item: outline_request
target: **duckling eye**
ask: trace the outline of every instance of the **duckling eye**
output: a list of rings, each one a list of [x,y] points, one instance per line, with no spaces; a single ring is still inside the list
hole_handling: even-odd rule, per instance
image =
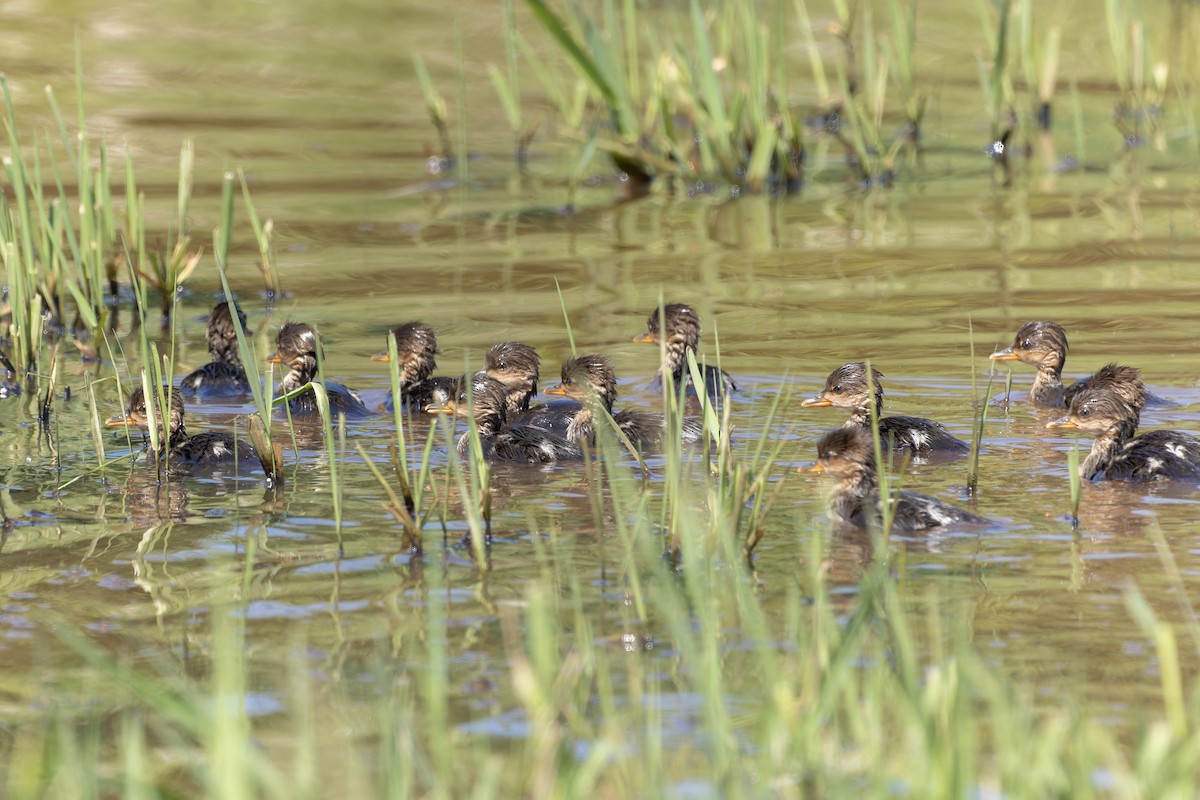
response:
[[[842,393],[843,389],[841,383],[834,385],[832,389],[833,393]]]
[[[1024,339],[1020,344],[1020,349],[1031,349],[1032,343],[1030,339]]]
[[[1087,406],[1085,406],[1080,409],[1079,414],[1080,417],[1086,417],[1090,415],[1091,408]]]

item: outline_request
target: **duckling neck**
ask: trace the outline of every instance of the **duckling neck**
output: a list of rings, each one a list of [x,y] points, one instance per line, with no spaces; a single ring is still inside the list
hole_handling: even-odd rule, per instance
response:
[[[1030,394],[1031,400],[1037,405],[1053,407],[1063,405],[1063,397],[1064,389],[1061,377],[1062,366],[1058,364],[1047,364],[1039,367]]]
[[[837,486],[834,493],[834,514],[843,520],[850,521],[856,512],[860,509],[867,498],[877,491],[877,480],[875,472],[864,467],[853,474],[842,479]]]
[[[1106,470],[1114,463],[1127,443],[1132,440],[1136,432],[1137,420],[1123,420],[1116,428],[1097,437],[1093,442],[1092,448],[1080,469],[1083,478],[1089,480],[1093,479]]]
[[[566,438],[571,442],[576,444],[591,443],[594,438],[594,418],[591,409],[585,406],[576,412],[569,423],[566,430]]]
[[[291,369],[284,377],[281,383],[284,393],[289,393],[314,380],[317,370],[317,365],[315,357],[307,355],[295,359],[291,364]]]
[[[159,444],[159,454],[161,458],[169,452],[173,452],[184,446],[190,437],[182,424],[171,431],[168,437],[161,438]]]
[[[870,406],[868,402],[865,402],[853,409],[847,420],[842,427],[855,427],[870,428]],[[882,408],[883,404],[882,395],[877,395],[875,399],[875,412],[877,418],[882,419]]]
[[[236,338],[232,341],[222,338],[210,340],[210,344],[209,348],[212,361],[217,362],[240,366],[241,364]]]

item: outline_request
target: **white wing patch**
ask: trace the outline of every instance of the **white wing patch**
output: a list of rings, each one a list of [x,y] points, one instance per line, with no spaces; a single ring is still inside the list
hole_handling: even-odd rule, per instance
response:
[[[923,431],[916,429],[910,431],[910,439],[912,449],[922,449],[928,445],[930,437]]]

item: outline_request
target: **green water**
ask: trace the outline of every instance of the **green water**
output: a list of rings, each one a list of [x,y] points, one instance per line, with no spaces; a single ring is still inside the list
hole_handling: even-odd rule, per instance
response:
[[[991,132],[977,78],[980,35],[974,13],[953,3],[921,5],[918,51],[930,94],[922,166],[905,168],[895,189],[864,194],[846,182],[840,149],[814,139],[809,184],[795,197],[731,197],[727,187],[693,197],[682,189],[627,203],[604,158],[593,160],[567,214],[575,145],[553,134],[550,105],[527,74],[528,113],[547,118],[522,169],[484,67],[504,59],[500,5],[215,3],[45,3],[8,8],[0,43],[23,127],[49,127],[42,86],[70,107],[76,34],[81,42],[90,129],[133,155],[153,218],[168,221],[181,140],[197,143],[194,232],[213,229],[224,171],[243,167],[261,217],[273,219],[285,297],[271,310],[261,298],[250,226],[240,220],[230,273],[264,356],[284,320],[309,320],[324,333],[328,375],[361,390],[373,407],[387,395],[387,372],[369,360],[393,325],[419,318],[438,330],[443,374],[475,366],[490,343],[519,338],[540,351],[547,386],[568,350],[556,279],[580,350],[607,352],[617,366],[624,403],[650,406],[657,351],[630,343],[659,299],[692,303],[705,320],[704,348],[738,379],[732,437],[748,453],[777,394],[791,398],[768,436],[785,441],[773,480],[785,482],[755,560],[767,614],[780,616],[813,537],[828,538],[830,581],[850,593],[870,556],[870,541],[827,523],[821,480],[789,469],[813,459],[816,438],[842,420],[837,410],[798,408],[842,362],[868,358],[884,372],[889,411],[930,415],[968,439],[991,352],[1028,319],[1056,319],[1072,337],[1067,374],[1082,375],[1113,359],[1139,366],[1152,389],[1177,405],[1145,414],[1144,426],[1200,430],[1195,302],[1200,296],[1197,131],[1171,115],[1160,142],[1127,150],[1110,120],[1115,96],[1103,16],[1091,4],[1065,3],[1045,14],[1067,27],[1053,141],[1031,141],[1006,189],[983,151]],[[669,663],[669,632],[630,624],[609,524],[596,525],[584,468],[497,468],[490,570],[483,578],[464,547],[461,515],[429,527],[422,559],[406,554],[379,487],[353,447],[384,463],[395,428],[382,414],[348,428],[343,528],[334,525],[326,454],[312,430],[288,457],[288,481],[280,497],[266,496],[258,478],[195,478],[162,486],[143,464],[117,463],[98,473],[83,385],[94,380],[101,416],[119,413],[114,374],[128,386],[140,367],[127,304],[117,338],[130,360],[86,364],[65,347],[58,381],[76,396],[57,405],[47,440],[35,424],[31,397],[0,402],[0,470],[6,516],[0,646],[10,724],[37,717],[54,695],[88,695],[76,657],[54,630],[73,630],[124,662],[200,670],[212,609],[245,602],[251,715],[267,750],[287,739],[296,658],[344,702],[311,711],[319,726],[355,707],[367,714],[379,685],[416,652],[395,652],[404,632],[424,624],[423,571],[438,570],[447,589],[450,712],[463,737],[501,752],[527,731],[512,689],[498,608],[521,603],[543,557],[574,581],[600,647],[632,632],[654,638]],[[1015,367],[1013,403],[993,405],[985,432],[978,497],[967,499],[965,464],[914,464],[904,483],[997,520],[989,529],[897,538],[914,607],[930,586],[963,612],[984,655],[1046,698],[1085,697],[1114,728],[1131,728],[1158,693],[1155,655],[1123,606],[1124,586],[1135,581],[1164,620],[1191,621],[1165,574],[1150,529],[1160,529],[1190,591],[1200,571],[1199,499],[1193,486],[1085,485],[1079,534],[1071,532],[1066,455],[1074,440],[1043,430],[1051,416],[1021,402],[1033,372]],[[427,172],[426,146],[436,141],[410,63],[423,53],[453,109],[465,103],[469,178]],[[221,289],[207,257],[177,308],[177,374],[205,362],[204,319]],[[1152,9],[1151,39],[1167,48],[1169,27],[1189,42],[1192,8]],[[190,430],[224,427],[251,407],[211,402],[189,407]],[[1078,154],[1066,79],[1079,84],[1085,153]],[[123,437],[104,434],[109,458],[131,452]],[[522,31],[546,53],[545,40],[522,13]],[[432,460],[440,469],[455,455],[439,442]],[[1082,169],[1053,171],[1062,156],[1078,156]],[[793,102],[813,103],[811,88],[799,85]],[[1183,653],[1185,673],[1195,672],[1195,652]],[[374,734],[349,727],[368,749]],[[420,447],[428,422],[409,433]]]

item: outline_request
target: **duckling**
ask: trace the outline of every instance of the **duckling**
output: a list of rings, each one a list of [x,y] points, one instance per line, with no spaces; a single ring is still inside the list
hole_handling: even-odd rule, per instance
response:
[[[817,444],[818,461],[811,466],[798,468],[799,472],[827,473],[839,480],[832,493],[831,511],[838,521],[862,528],[879,527],[882,519],[882,501],[878,489],[878,477],[872,439],[868,432],[857,426],[846,426],[827,433]],[[908,491],[891,492],[892,530],[909,532],[950,525],[990,525],[990,520],[950,505],[930,496]]]
[[[161,431],[166,419],[165,436],[160,436],[158,457],[171,463],[197,467],[213,467],[240,463],[251,467],[259,463],[255,448],[250,442],[222,432],[206,432],[189,436],[184,426],[184,401],[181,391],[172,387],[169,391],[169,419],[164,415],[160,402],[155,398],[156,418]],[[149,428],[147,404],[143,387],[137,387],[130,396],[127,410],[123,416],[115,416],[105,421],[106,427],[137,427],[144,430]]]
[[[1049,321],[1030,321],[1020,327],[1011,345],[990,355],[990,359],[997,361],[1019,361],[1037,368],[1037,373],[1029,394],[1030,403],[1041,408],[1069,408],[1074,395],[1082,390],[1088,378],[1080,379],[1068,387],[1063,384],[1061,377],[1069,347],[1065,329],[1059,324]],[[1145,402],[1147,406],[1162,407],[1171,406],[1172,402],[1145,392]]]
[[[1080,468],[1081,477],[1088,480],[1119,480],[1142,481],[1180,479],[1200,482],[1200,439],[1182,432],[1157,430],[1135,436],[1145,402],[1145,389],[1137,369],[1110,363],[1085,381],[1077,392],[1072,395],[1069,413],[1046,426],[1051,429],[1077,429],[1090,433],[1095,437],[1089,454]]]
[[[578,459],[584,456],[579,446],[547,429],[521,423],[509,424],[506,415],[507,401],[509,390],[504,384],[481,372],[472,376],[472,396],[470,403],[464,395],[441,406],[431,406],[426,410],[432,413],[454,414],[461,417],[471,415],[472,405],[475,423],[483,445],[485,457],[490,460],[537,464],[549,464],[564,459]],[[457,444],[458,453],[466,453],[470,444],[470,431],[461,436]]]
[[[581,402],[583,406],[573,416],[567,428],[566,438],[577,444],[594,443],[594,416],[588,401],[597,400],[612,417],[616,425],[636,447],[651,447],[659,444],[667,432],[665,417],[658,413],[629,408],[613,413],[613,407],[618,395],[615,372],[609,360],[603,355],[591,354],[568,359],[562,365],[560,385],[546,390],[545,394],[571,397]],[[703,438],[703,426],[694,420],[685,419],[682,428],[682,440],[686,443],[700,442]]]
[[[533,347],[519,342],[505,341],[495,345],[486,352],[484,363],[484,373],[504,385],[506,397],[506,413],[514,418],[518,415],[529,411],[532,399],[537,394],[540,368],[540,358]]]
[[[872,368],[875,413],[879,418],[880,439],[885,448],[892,447],[895,452],[921,454],[936,453],[961,455],[970,452],[970,445],[955,437],[939,423],[914,416],[882,416],[883,400],[882,373]],[[871,392],[868,383],[865,362],[851,362],[836,369],[828,376],[824,389],[818,397],[806,400],[802,404],[802,408],[831,407],[850,409],[852,413],[842,427],[870,430],[870,416]]]
[[[407,408],[421,410],[430,405],[440,405],[459,396],[462,384],[462,379],[431,375],[436,368],[436,354],[440,351],[434,329],[416,320],[397,327],[391,333],[396,343],[396,349],[399,365],[399,381],[402,404]],[[387,350],[372,356],[373,361],[386,363],[391,359]],[[393,399],[389,395],[384,404],[387,411],[394,411]]]
[[[694,395],[696,390],[692,382],[687,362],[687,351],[697,351],[701,330],[700,317],[690,306],[678,303],[670,303],[661,308],[662,323],[660,331],[660,310],[656,308],[649,316],[646,331],[632,340],[637,343],[659,344],[662,330],[666,332],[665,360],[655,376],[655,383],[660,386],[664,372],[672,374],[675,387],[686,386],[689,394]],[[719,408],[724,397],[737,389],[737,385],[729,374],[715,366],[699,364],[704,381],[706,394],[715,407]]]
[[[323,356],[317,329],[306,323],[286,323],[277,334],[277,352],[266,359],[271,363],[283,363],[290,371],[281,379],[280,393],[289,393],[311,382],[317,381],[318,352]],[[331,413],[335,418],[339,413],[349,417],[363,417],[371,414],[358,393],[331,381],[324,382]],[[311,416],[318,413],[315,394],[310,390],[288,401],[291,414],[297,417]]]
[[[189,374],[181,380],[180,388],[185,394],[203,397],[213,397],[245,395],[250,393],[251,388],[240,357],[236,332],[228,302],[221,302],[212,309],[207,326],[207,339],[211,362]],[[245,312],[233,304],[244,332],[248,335]]]
[[[551,431],[560,436],[565,436],[567,427],[575,414],[582,406],[578,401],[569,400],[532,405],[532,399],[537,395],[540,372],[540,358],[534,348],[524,343],[506,341],[495,345],[485,354],[484,373],[506,386],[506,418],[513,423],[543,428]]]

